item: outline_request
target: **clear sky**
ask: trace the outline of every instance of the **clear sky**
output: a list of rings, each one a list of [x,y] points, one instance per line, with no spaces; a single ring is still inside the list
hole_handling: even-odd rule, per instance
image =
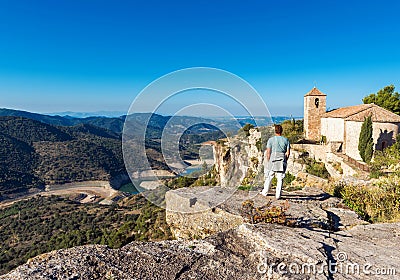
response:
[[[333,0],[309,1],[305,0],[247,1],[220,0],[216,1],[165,1],[40,0],[0,0],[0,106],[37,112],[78,111],[127,111],[135,96],[149,83],[160,76],[181,68],[203,66],[220,68],[238,75],[252,84],[261,95],[274,115],[302,115],[303,95],[315,85],[328,96],[328,108],[360,104],[362,97],[391,83],[400,88],[400,1],[352,1]]]

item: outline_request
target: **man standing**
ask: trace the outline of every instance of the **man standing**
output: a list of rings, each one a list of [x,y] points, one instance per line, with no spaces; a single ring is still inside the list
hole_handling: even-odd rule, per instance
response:
[[[287,165],[287,161],[290,155],[290,144],[288,139],[282,136],[283,129],[281,125],[275,125],[275,136],[270,138],[267,143],[267,148],[264,155],[264,171],[265,177],[264,188],[261,194],[265,196],[267,195],[274,175],[276,176],[277,180],[276,195],[276,199],[280,198]]]

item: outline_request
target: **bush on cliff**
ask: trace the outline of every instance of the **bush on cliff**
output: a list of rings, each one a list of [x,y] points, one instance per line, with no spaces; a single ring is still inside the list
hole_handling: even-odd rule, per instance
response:
[[[303,138],[303,120],[297,120],[291,119],[293,120],[287,120],[283,122],[282,121],[283,134],[291,143],[295,143],[298,141]]]
[[[382,151],[376,151],[374,156],[374,160],[369,164],[371,171],[370,176],[373,178],[378,178],[387,174],[390,173],[400,176],[400,135],[398,135],[395,144],[387,148]]]
[[[358,214],[365,220],[371,222],[400,222],[400,182],[399,177],[390,177],[384,179],[378,184],[372,187],[347,185],[343,184],[338,184],[331,189],[330,193],[343,199],[344,203]]]

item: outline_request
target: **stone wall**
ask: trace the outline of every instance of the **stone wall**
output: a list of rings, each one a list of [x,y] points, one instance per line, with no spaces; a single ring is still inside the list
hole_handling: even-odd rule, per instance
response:
[[[334,179],[341,179],[344,177],[351,177],[356,175],[357,171],[353,169],[350,165],[345,162],[343,158],[333,153],[329,153],[326,158],[327,162],[327,166],[326,167],[328,171]],[[328,164],[330,163],[339,163],[341,168],[342,168],[343,172],[342,174],[339,173],[333,168],[332,164]]]
[[[330,174],[333,178],[338,179],[348,176],[353,176],[358,173],[350,165],[345,162],[342,157],[339,156],[332,152],[332,149],[330,145],[300,144],[293,144],[292,146],[293,150],[305,151],[309,153],[309,156],[325,163],[327,169]],[[331,164],[339,163],[341,167],[343,171],[342,175],[335,170]],[[289,160],[289,167],[291,163]]]
[[[315,160],[323,161],[325,162],[327,157],[327,153],[331,152],[330,151],[329,147],[326,145],[306,144],[293,144],[291,145],[293,150],[304,151],[308,152],[310,157],[317,159]]]

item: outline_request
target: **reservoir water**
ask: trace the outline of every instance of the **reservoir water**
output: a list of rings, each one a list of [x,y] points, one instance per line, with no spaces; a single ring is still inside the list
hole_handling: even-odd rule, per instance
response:
[[[143,179],[134,180],[134,185],[133,183],[129,183],[122,186],[119,190],[119,191],[126,192],[132,194],[137,194],[145,190],[144,188],[140,188],[140,184],[143,182],[157,182],[152,180],[154,178],[145,179],[147,178],[141,178]],[[178,176],[188,176],[191,174],[202,170],[202,165],[194,165],[186,168],[184,171],[177,175]]]

